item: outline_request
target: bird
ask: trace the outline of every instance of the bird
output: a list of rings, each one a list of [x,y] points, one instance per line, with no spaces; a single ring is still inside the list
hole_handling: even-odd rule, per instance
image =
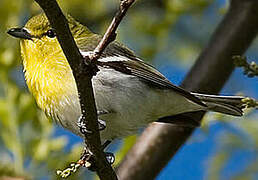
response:
[[[246,97],[238,96],[226,96],[203,94],[188,91],[171,83],[168,79],[152,66],[146,63],[131,50],[121,43],[117,41],[112,41],[106,48],[96,63],[99,70],[92,79],[93,88],[97,110],[99,128],[101,129],[100,134],[102,142],[106,140],[111,141],[118,138],[122,138],[136,133],[142,128],[149,124],[165,117],[169,117],[191,112],[202,111],[212,111],[235,116],[242,116],[244,107],[243,100]],[[81,111],[76,83],[72,71],[59,43],[57,39],[57,35],[55,31],[51,26],[45,14],[41,13],[28,20],[24,27],[9,29],[7,33],[15,37],[20,39],[20,43],[22,60],[26,82],[29,90],[34,97],[38,105],[45,113],[49,117],[58,124],[79,136],[84,137],[78,126],[78,121],[81,116]],[[77,21],[72,16],[66,15],[70,30],[82,56],[85,56],[93,51],[103,37],[94,33],[84,25]]]

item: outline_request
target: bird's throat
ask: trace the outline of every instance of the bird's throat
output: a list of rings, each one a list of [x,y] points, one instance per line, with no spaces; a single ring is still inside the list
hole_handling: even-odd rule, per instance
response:
[[[68,98],[77,94],[77,90],[74,78],[73,77],[71,69],[65,57],[61,51],[52,52],[46,56],[40,52],[43,52],[37,47],[33,47],[36,45],[28,40],[26,40],[21,42],[21,53],[22,53],[24,69],[26,82],[29,89],[35,98],[38,105],[42,109],[48,114],[58,105],[63,102],[63,99],[68,99]],[[28,48],[30,50],[28,53]]]

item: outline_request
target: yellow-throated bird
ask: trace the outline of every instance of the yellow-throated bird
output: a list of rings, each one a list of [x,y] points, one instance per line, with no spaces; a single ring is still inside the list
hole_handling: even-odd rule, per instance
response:
[[[98,67],[100,71],[93,78],[93,85],[99,120],[100,125],[107,127],[101,133],[101,140],[110,140],[136,133],[139,128],[145,126],[150,123],[167,116],[172,116],[183,113],[197,111],[201,110],[205,111],[209,110],[241,117],[243,105],[242,102],[243,97],[235,96],[220,96],[199,94],[190,92],[174,85],[153,67],[144,62],[125,46],[117,42],[112,42],[105,50],[99,60]],[[40,14],[30,19],[23,28],[12,28],[7,32],[11,35],[21,39],[20,43],[26,82],[30,91],[35,98],[39,107],[44,110],[47,115],[51,117],[65,128],[80,136],[83,136],[77,124],[77,122],[81,114],[76,84],[71,69],[65,56],[58,42],[54,29],[52,29],[48,20],[44,14]],[[69,27],[78,46],[83,56],[95,48],[102,36],[93,33],[85,26],[74,20],[72,17],[68,16]]]

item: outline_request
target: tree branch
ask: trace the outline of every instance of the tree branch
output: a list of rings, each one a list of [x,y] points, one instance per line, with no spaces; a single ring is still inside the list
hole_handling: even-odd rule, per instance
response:
[[[116,175],[109,163],[108,163],[101,147],[100,135],[98,130],[97,115],[96,107],[95,103],[93,90],[91,80],[94,74],[91,64],[86,64],[84,58],[92,60],[92,59],[97,60],[101,54],[111,41],[112,42],[115,38],[115,32],[117,28],[128,9],[132,4],[135,0],[122,0],[120,6],[119,10],[103,38],[92,54],[90,54],[86,57],[82,57],[69,29],[69,26],[66,19],[56,1],[54,0],[35,0],[41,7],[44,11],[49,20],[51,25],[56,31],[58,40],[67,59],[71,67],[76,83],[78,91],[81,106],[82,118],[87,127],[88,130],[92,132],[85,134],[85,142],[87,146],[94,156],[94,166],[96,166],[97,173],[100,179],[106,179],[110,180],[117,179]]]
[[[97,47],[95,48],[94,53],[99,57],[104,50],[108,45],[111,42],[115,40],[116,36],[116,30],[118,27],[121,21],[125,15],[127,11],[134,2],[136,0],[121,0],[121,1],[120,5],[119,10],[113,19],[110,25],[107,30],[102,39],[99,43]]]
[[[219,92],[229,77],[234,68],[232,57],[234,55],[242,55],[249,46],[254,38],[255,38],[258,31],[258,23],[257,19],[258,13],[258,1],[254,0],[231,0],[231,4],[229,10],[222,21],[219,25],[206,48],[203,51],[190,71],[182,84],[182,86],[188,90],[215,94]],[[166,124],[153,123],[145,130],[134,146],[124,159],[117,169],[117,173],[120,178],[124,180],[131,179],[154,179],[161,170],[191,135],[195,128],[187,128]],[[203,112],[192,113],[192,118],[197,121],[200,121],[204,114]],[[170,122],[174,122],[172,118]]]

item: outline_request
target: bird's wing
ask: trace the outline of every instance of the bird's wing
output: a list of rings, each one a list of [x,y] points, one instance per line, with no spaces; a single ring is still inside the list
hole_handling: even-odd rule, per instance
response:
[[[115,70],[126,74],[133,75],[138,77],[150,86],[163,89],[171,89],[185,97],[190,100],[200,105],[205,106],[206,106],[201,100],[189,92],[179,87],[172,84],[169,80],[153,67],[150,65],[146,63],[139,58],[130,50],[121,44],[117,43],[119,42],[114,42],[109,45],[105,50],[100,58],[97,63],[97,65],[104,67],[111,68]],[[84,52],[86,51],[82,51],[82,53]],[[82,50],[81,47],[80,50]]]
[[[165,89],[172,89],[176,92],[182,95],[188,99],[200,105],[205,106],[206,106],[201,100],[193,95],[189,92],[179,87],[174,85],[159,72],[151,66],[147,64],[142,61],[133,60],[121,61],[115,61],[117,60],[112,61],[111,58],[116,59],[115,55],[114,57],[109,57],[110,61],[106,61],[107,58],[105,58],[99,59],[98,65],[105,67],[108,67],[114,69],[123,73],[136,76],[143,80],[149,85],[153,87]],[[118,56],[117,58],[122,58]]]

